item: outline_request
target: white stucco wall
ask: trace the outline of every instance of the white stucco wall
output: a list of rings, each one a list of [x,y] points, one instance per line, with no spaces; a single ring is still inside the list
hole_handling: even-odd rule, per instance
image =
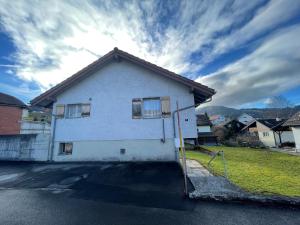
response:
[[[300,127],[292,127],[292,130],[296,146],[297,151],[300,151]]]
[[[279,135],[275,132],[273,131],[269,128],[262,124],[258,122],[257,123],[257,128],[260,141],[266,146],[271,147],[277,147],[280,143],[279,139]],[[292,132],[290,131],[285,131],[281,133],[281,139],[282,143],[287,142],[294,142],[294,138]],[[269,136],[263,136],[264,131],[269,133]]]
[[[264,131],[264,132],[268,132],[269,136],[263,136],[263,132],[259,132],[261,131],[258,132],[259,138],[259,139],[265,146],[272,147],[276,147],[276,145],[273,131]]]
[[[68,119],[57,119],[56,125],[54,156],[58,156],[58,142],[74,142],[74,153],[63,158],[66,160],[78,160],[82,157],[75,155],[75,150],[87,158],[98,156],[98,152],[94,152],[97,147],[93,147],[90,154],[87,145],[80,145],[79,142],[86,143],[96,142],[98,147],[99,151],[104,151],[99,141],[110,141],[113,146],[116,141],[123,141],[125,146],[134,149],[138,147],[133,147],[132,140],[143,140],[143,144],[136,142],[137,146],[140,147],[140,151],[129,151],[133,154],[126,158],[150,159],[155,160],[163,154],[160,151],[148,158],[148,151],[152,149],[144,149],[145,142],[153,140],[160,141],[163,136],[162,123],[162,119],[132,119],[132,98],[138,98],[170,96],[171,106],[171,111],[176,110],[176,101],[179,100],[179,108],[194,105],[194,96],[189,91],[188,87],[154,73],[143,68],[130,63],[123,60],[119,63],[113,62],[103,68],[93,75],[85,79],[78,84],[69,89],[57,97],[57,101],[54,105],[54,110],[56,104],[91,103],[91,117]],[[181,117],[181,125],[184,138],[196,138],[197,134],[195,109],[190,109],[180,113]],[[165,135],[166,139],[173,140],[173,132],[172,117],[165,118]],[[172,147],[172,159],[175,159],[174,146],[173,142],[169,142],[163,145],[166,151]],[[121,160],[123,156],[120,156],[119,151],[120,145],[118,145],[115,158]],[[157,142],[151,142],[155,148]],[[54,158],[59,161],[59,156]]]
[[[200,132],[211,132],[211,130],[210,126],[197,126],[197,131]]]

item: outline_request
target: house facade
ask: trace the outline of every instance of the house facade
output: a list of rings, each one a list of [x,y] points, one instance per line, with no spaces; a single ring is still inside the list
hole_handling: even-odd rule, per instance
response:
[[[28,112],[25,104],[20,100],[12,96],[2,93],[0,93],[0,135],[5,135],[20,134],[21,126],[20,122],[22,118],[26,116]]]
[[[199,114],[201,115],[197,115],[197,124],[198,140],[198,144],[201,145],[216,145],[217,143],[217,137],[213,134],[212,129],[212,124],[210,121],[208,116],[204,114]]]
[[[53,108],[51,149],[49,154],[50,160],[59,161],[169,161],[178,160],[178,153],[174,143],[174,138],[179,137],[176,116],[177,102],[180,109],[180,122],[183,137],[188,139],[197,137],[195,105],[203,102],[214,94],[214,90],[131,55],[116,48],[114,50],[32,101],[33,105]]]
[[[298,112],[295,114],[289,119],[284,123],[284,126],[291,127],[293,135],[295,142],[295,147],[297,151],[300,151],[300,112]]]
[[[242,130],[243,132],[247,130],[248,132],[254,136],[257,136],[260,141],[266,146],[271,147],[278,147],[282,144],[287,142],[292,143],[295,141],[293,135],[292,130],[287,127],[283,126],[285,120],[280,119],[276,118],[278,119],[259,119],[254,121],[247,126]]]

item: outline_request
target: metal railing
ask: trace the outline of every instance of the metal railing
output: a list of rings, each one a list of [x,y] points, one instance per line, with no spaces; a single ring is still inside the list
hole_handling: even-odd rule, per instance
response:
[[[227,167],[225,158],[224,153],[224,152],[225,151],[221,150],[217,152],[212,156],[212,157],[208,163],[208,168],[211,169],[210,164],[211,166],[211,162],[218,156],[221,156],[222,158],[223,165],[224,169],[224,175],[227,179],[228,178],[227,171]]]

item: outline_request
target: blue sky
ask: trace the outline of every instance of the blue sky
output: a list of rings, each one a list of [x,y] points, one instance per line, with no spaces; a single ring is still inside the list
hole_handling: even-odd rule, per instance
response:
[[[14,1],[0,0],[0,91],[14,95],[26,102],[74,73],[116,47],[192,79],[216,89],[217,93],[210,104],[234,107],[264,107],[269,98],[281,94],[294,104],[300,104],[300,0],[292,0],[214,1],[210,0],[162,1],[34,1]]]

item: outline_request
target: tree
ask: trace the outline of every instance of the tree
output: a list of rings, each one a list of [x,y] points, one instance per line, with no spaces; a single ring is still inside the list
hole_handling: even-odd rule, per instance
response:
[[[270,98],[267,99],[266,104],[268,108],[282,108],[293,107],[293,105],[288,99],[283,96],[279,95],[280,96],[274,96]]]

